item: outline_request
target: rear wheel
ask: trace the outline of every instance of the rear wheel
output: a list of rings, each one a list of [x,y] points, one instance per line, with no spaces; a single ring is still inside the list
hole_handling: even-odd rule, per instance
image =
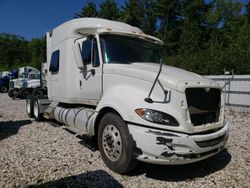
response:
[[[19,92],[19,91],[15,89],[12,89],[8,91],[8,94],[10,98],[15,99],[17,96],[18,98]]]
[[[26,100],[26,111],[29,117],[32,118],[34,117],[33,106],[33,100],[29,98],[27,99]]]
[[[39,98],[43,97],[44,93],[43,95],[43,90],[39,89],[38,90],[34,90],[34,97],[35,95],[38,99]]]
[[[8,91],[8,96],[11,98],[15,97],[14,96],[14,90],[13,89]]]
[[[43,115],[40,111],[40,102],[39,104],[38,100],[35,100],[33,104],[33,109],[34,117],[36,121],[41,121],[43,119]]]
[[[8,91],[7,87],[1,87],[0,90],[3,94],[4,93]]]
[[[123,174],[133,169],[136,164],[136,160],[133,155],[133,140],[125,123],[120,116],[114,113],[107,113],[102,119],[98,131],[98,144],[101,155],[106,165],[112,170],[118,173]]]
[[[30,94],[31,93],[27,90],[24,90],[20,92],[20,98],[25,99],[27,99]]]

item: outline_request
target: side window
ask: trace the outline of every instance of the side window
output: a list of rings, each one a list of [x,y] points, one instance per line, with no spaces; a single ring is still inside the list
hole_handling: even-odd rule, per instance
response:
[[[35,79],[40,79],[41,74],[39,73],[40,74],[35,74]]]
[[[58,50],[57,50],[52,53],[50,65],[49,70],[50,71],[53,73],[54,73],[58,72],[59,68],[60,51]]]
[[[84,64],[91,64],[91,55],[92,41],[93,40],[89,39],[85,41],[83,41],[82,46],[82,57]]]
[[[93,67],[98,67],[100,65],[99,58],[99,54],[98,50],[97,43],[96,39],[94,39],[93,50],[93,65],[92,63]]]

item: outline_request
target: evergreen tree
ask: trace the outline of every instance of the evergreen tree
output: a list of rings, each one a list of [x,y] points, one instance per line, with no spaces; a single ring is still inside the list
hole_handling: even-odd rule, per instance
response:
[[[143,9],[143,15],[142,19],[141,28],[144,32],[148,34],[155,35],[156,29],[156,18],[154,14],[153,8],[155,4],[155,0],[141,0],[141,5]]]
[[[148,34],[154,35],[156,30],[156,18],[153,11],[153,7],[155,3],[155,0],[138,0],[140,1],[134,0],[129,0],[125,2],[125,6],[123,8],[122,6],[121,16],[120,20],[127,23],[140,28],[144,32]]]
[[[248,24],[250,24],[250,0],[246,6],[246,17],[248,20]]]
[[[88,2],[82,9],[80,13],[75,14],[76,17],[100,17],[113,20],[119,20],[140,28],[146,33],[156,35],[165,42],[164,50],[168,53],[164,58],[168,64],[183,68],[202,74],[223,74],[223,68],[233,68],[236,74],[250,74],[250,65],[249,61],[250,57],[250,3],[243,5],[240,1],[230,0],[215,0],[211,1],[195,0],[178,0],[174,1],[170,0],[127,0],[122,8],[118,8],[115,0],[106,0],[101,4],[99,14],[94,1]],[[0,70],[8,70],[22,66],[28,65],[40,68],[40,64],[45,61],[46,51],[45,38],[32,39],[30,42],[19,36],[3,33],[0,36]],[[242,11],[245,6],[246,12]]]
[[[178,49],[178,41],[180,36],[181,28],[180,30],[181,22],[181,4],[179,0],[174,1],[170,0],[156,0],[155,4],[153,8],[154,14],[158,21],[159,26],[158,33],[158,37],[162,39],[164,41],[165,45],[165,50],[169,56],[171,54],[176,54],[176,53]]]
[[[142,23],[143,13],[143,7],[141,3],[139,1],[135,0],[127,0],[126,2],[125,0],[125,5],[126,6],[122,7],[121,16],[120,20],[134,26],[139,27],[140,27]]]
[[[107,0],[100,5],[99,17],[111,20],[118,20],[118,19],[120,15],[119,10],[115,1],[113,0]]]
[[[86,17],[97,17],[98,15],[98,14],[95,3],[94,4],[91,0],[90,2],[88,2],[86,6],[84,6],[80,12],[75,14],[75,18]]]
[[[207,15],[209,11],[212,6],[211,4],[207,4],[202,0],[191,0],[187,1],[183,1],[183,13],[182,17],[183,21],[182,26],[182,32],[180,38],[180,51],[181,53],[194,52],[198,50],[202,49],[206,46],[203,45],[209,40],[208,30]]]

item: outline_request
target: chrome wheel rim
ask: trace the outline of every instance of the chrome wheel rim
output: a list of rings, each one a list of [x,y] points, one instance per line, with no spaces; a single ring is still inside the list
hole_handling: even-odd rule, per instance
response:
[[[122,142],[120,133],[116,127],[112,125],[108,125],[104,128],[102,136],[102,141],[103,149],[106,155],[110,160],[114,161],[118,160],[121,155],[122,149]]]
[[[34,102],[34,113],[35,117],[38,117],[38,103],[36,102]]]
[[[30,114],[31,109],[29,108],[31,108],[30,101],[28,98],[26,105],[28,115],[29,114]]]

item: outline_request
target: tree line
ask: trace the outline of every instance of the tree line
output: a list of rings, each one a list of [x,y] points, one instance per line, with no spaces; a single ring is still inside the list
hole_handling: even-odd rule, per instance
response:
[[[208,1],[200,0],[126,0],[123,6],[119,7],[115,0],[106,0],[98,7],[93,1],[89,1],[79,12],[74,15],[75,18],[84,17],[97,17],[125,22],[134,26],[141,28],[145,33],[153,35],[164,41],[164,50],[165,54],[163,58],[165,63],[171,65],[182,68],[201,74],[223,74],[223,69],[226,68],[234,69],[235,74],[250,74],[250,3],[244,4],[239,1],[231,0],[212,0]],[[45,39],[43,38],[27,41],[20,37],[14,35],[0,34],[0,67],[9,68],[26,63],[38,67],[41,61],[45,61]],[[9,41],[5,44],[4,40]]]
[[[23,66],[31,66],[40,69],[42,61],[43,62],[45,62],[46,56],[46,46],[45,37],[37,38],[33,39],[30,41],[25,40],[23,37],[14,34],[2,33],[0,35],[0,71],[12,70]]]

